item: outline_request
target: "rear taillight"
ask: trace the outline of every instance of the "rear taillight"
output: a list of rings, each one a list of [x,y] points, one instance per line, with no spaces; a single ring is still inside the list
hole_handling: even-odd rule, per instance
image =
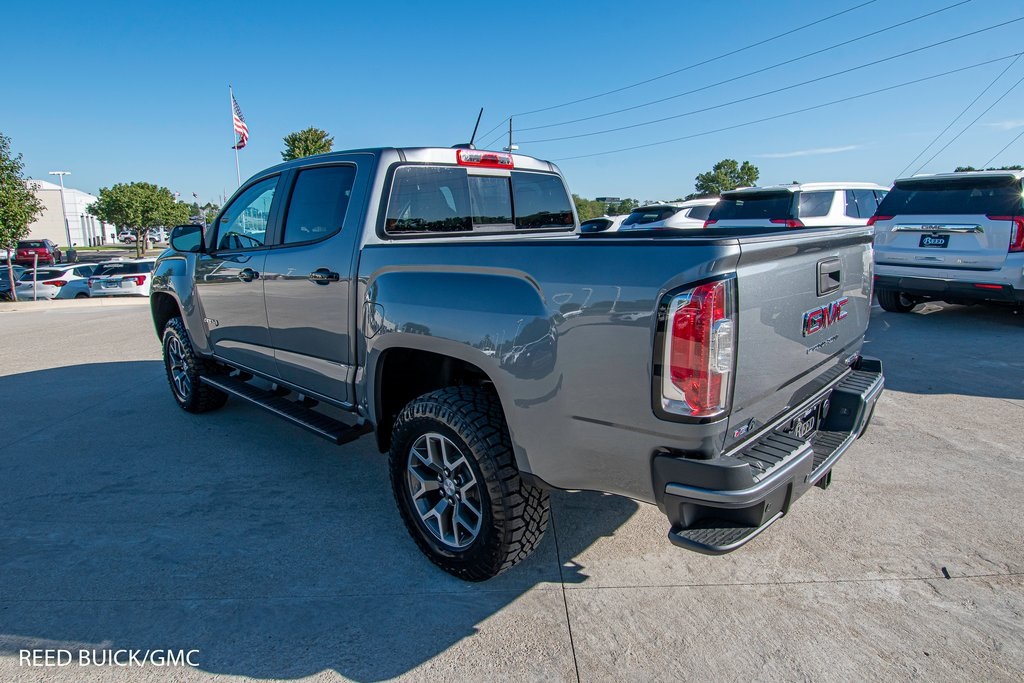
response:
[[[57,280],[45,281],[40,284],[58,287],[62,287],[67,285],[67,280]]]
[[[1003,220],[1012,221],[1013,225],[1008,248],[1008,252],[1024,252],[1024,216],[1005,216],[987,215],[988,220]]]
[[[704,222],[704,229],[707,230],[709,225],[713,225],[718,222],[718,218],[710,218],[705,221]]]
[[[136,286],[141,286],[145,283],[146,279],[146,275],[138,275],[134,276],[125,276],[121,280],[134,281]]]
[[[723,413],[727,406],[734,361],[735,329],[734,280],[727,279],[701,285],[674,297],[669,302],[667,310],[662,367],[661,403],[664,410],[677,414],[694,417],[709,417]]]
[[[868,219],[867,226],[874,226],[876,222],[880,220],[884,221],[891,220],[894,216],[877,215],[873,215],[872,217]]]
[[[800,228],[805,226],[799,219],[787,219],[777,218],[775,219],[770,219],[770,222],[776,224],[782,224],[789,228]]]

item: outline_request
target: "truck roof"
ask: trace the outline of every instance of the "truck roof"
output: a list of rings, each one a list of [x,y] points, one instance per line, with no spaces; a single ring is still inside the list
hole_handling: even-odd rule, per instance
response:
[[[457,154],[461,149],[444,147],[375,147],[346,150],[342,150],[291,160],[260,171],[259,176],[288,169],[318,163],[328,162],[352,154],[370,154],[379,158],[394,157],[398,160],[416,163],[458,164]],[[463,152],[472,151],[480,153],[496,154],[512,158],[511,170],[527,170],[560,173],[556,165],[550,162],[519,154],[511,154],[490,150],[472,150],[462,149]]]

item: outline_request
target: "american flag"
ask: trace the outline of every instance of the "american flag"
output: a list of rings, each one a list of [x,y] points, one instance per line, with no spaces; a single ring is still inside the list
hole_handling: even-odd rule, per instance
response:
[[[238,141],[232,148],[237,150],[245,147],[249,137],[249,131],[240,107],[233,95],[231,95],[233,112],[233,125],[234,131],[239,137]]]

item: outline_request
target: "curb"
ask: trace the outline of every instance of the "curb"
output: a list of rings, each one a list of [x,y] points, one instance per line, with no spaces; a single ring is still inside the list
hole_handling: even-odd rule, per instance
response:
[[[81,299],[5,302],[0,302],[0,313],[31,312],[78,308],[101,307],[119,307],[148,305],[150,300],[148,297],[92,297],[88,299]]]

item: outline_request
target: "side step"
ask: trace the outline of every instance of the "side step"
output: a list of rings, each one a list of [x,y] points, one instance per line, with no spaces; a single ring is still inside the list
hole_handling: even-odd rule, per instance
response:
[[[208,377],[204,376],[202,382],[233,396],[238,397],[267,410],[301,427],[338,445],[345,444],[373,431],[371,425],[365,422],[353,426],[302,406],[271,391],[264,390],[235,378],[223,376]]]
[[[716,520],[708,520],[698,523],[692,528],[669,531],[668,538],[674,545],[706,554],[717,555],[728,553],[738,548],[754,538],[784,514],[780,511],[760,526],[754,527],[737,525],[733,523]]]

